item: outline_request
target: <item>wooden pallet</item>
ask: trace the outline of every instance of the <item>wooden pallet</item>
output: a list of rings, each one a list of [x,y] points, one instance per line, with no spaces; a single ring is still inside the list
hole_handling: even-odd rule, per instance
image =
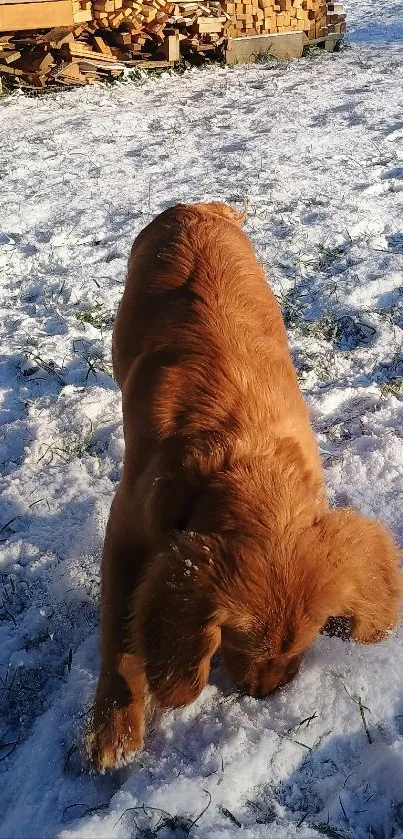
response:
[[[339,34],[330,32],[332,33],[327,34],[326,36],[310,40],[308,39],[304,42],[304,46],[314,46],[323,47],[326,51],[331,53],[338,49],[344,38],[344,34]]]

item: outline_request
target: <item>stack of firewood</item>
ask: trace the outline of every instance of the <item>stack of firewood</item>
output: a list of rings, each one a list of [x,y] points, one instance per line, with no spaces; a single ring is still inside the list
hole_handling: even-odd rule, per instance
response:
[[[203,59],[210,53],[219,53],[225,42],[230,17],[223,9],[224,3],[217,0],[210,0],[198,2],[194,0],[182,0],[182,2],[175,3],[165,31],[179,38],[181,53],[187,57],[197,54]]]
[[[48,85],[69,84],[86,84],[120,76],[128,69],[143,66],[148,68],[173,66],[180,61],[180,54],[198,63],[210,57],[223,56],[227,38],[235,37],[303,31],[309,41],[345,32],[345,15],[342,3],[323,0],[182,0],[178,3],[167,0],[62,0],[73,4],[69,12],[72,25],[13,32],[0,34],[0,74],[9,86],[42,88]],[[28,9],[31,21],[34,6],[59,6],[58,2],[21,3],[18,8]]]
[[[185,56],[197,55],[203,57],[223,46],[228,15],[224,14],[218,0],[206,0],[202,3],[185,1],[177,4],[160,0],[96,0],[88,11],[89,0],[74,0],[74,25],[69,27],[57,27],[45,32],[26,31],[0,34],[0,76],[5,76],[7,85],[38,88],[60,84],[68,85],[85,84],[120,76],[127,70],[143,66],[149,69],[173,66],[180,61],[180,52]]]
[[[179,61],[179,42],[182,42],[181,51],[186,53],[192,44],[197,52],[206,47],[207,52],[213,44],[222,43],[228,16],[223,14],[220,4],[217,0],[208,0],[204,3],[185,0],[179,3],[168,3],[164,0],[97,0],[94,4],[94,20],[92,26],[105,30],[119,30],[118,43],[140,53],[148,58],[162,53],[169,62]]]
[[[227,31],[228,36],[235,37],[264,34],[271,34],[303,31],[309,41],[324,38],[330,33],[343,33],[345,29],[345,16],[342,3],[328,3],[324,0],[231,0],[223,3],[223,9],[232,19]]]
[[[48,85],[66,84],[70,85],[85,84],[119,76],[124,72],[124,65],[109,51],[106,43],[102,42],[103,49],[96,48],[95,43],[80,38],[82,32],[66,28],[57,28],[45,33],[16,33],[12,35],[0,35],[0,74],[9,86],[20,86],[24,88],[43,88]]]

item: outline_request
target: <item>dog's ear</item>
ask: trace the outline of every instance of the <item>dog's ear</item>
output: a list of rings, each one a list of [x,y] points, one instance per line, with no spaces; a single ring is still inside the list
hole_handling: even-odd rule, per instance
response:
[[[309,546],[307,558],[315,558],[316,578],[312,605],[322,624],[330,617],[348,616],[352,620],[352,638],[364,643],[371,643],[381,640],[387,631],[393,628],[398,621],[403,590],[399,550],[387,528],[377,522],[348,509],[332,510],[317,521],[307,533],[308,542],[304,550]]]
[[[178,707],[188,704],[198,696],[207,682],[209,675],[211,657],[220,645],[221,637],[218,614],[213,601],[209,572],[213,548],[209,547],[204,538],[186,533],[175,535],[174,541],[152,561],[136,598],[136,632],[145,666],[146,675],[151,692],[161,707]]]

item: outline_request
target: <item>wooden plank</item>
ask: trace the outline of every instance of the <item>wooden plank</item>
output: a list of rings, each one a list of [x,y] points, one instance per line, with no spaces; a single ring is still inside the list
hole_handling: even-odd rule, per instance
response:
[[[343,41],[343,35],[341,34],[332,33],[324,36],[318,37],[313,39],[309,39],[304,33],[304,46],[322,44],[326,44],[326,41]],[[333,51],[331,48],[329,51]]]
[[[90,72],[95,70],[100,72],[105,71],[108,73],[114,71],[118,71],[120,75],[125,70],[125,65],[115,60],[113,64],[107,63],[100,58],[99,60],[95,60],[84,57],[77,57],[77,61],[82,72]]]
[[[220,34],[223,29],[223,24],[220,19],[213,18],[199,17],[191,30],[198,34],[206,34],[215,33]],[[224,23],[226,23],[226,19],[224,17]]]
[[[135,60],[126,62],[126,68],[141,68],[145,70],[160,69],[168,68],[172,66],[169,61],[157,60],[151,60],[144,59],[140,60]]]
[[[75,41],[64,44],[61,50],[63,56],[70,60],[72,59],[79,60],[83,59],[93,60],[98,63],[107,64],[115,64],[114,56],[102,54],[93,50],[85,44]]]
[[[71,0],[52,0],[45,2],[38,2],[19,4],[9,4],[0,6],[0,31],[15,31],[44,29],[62,26],[68,26],[74,23]]]

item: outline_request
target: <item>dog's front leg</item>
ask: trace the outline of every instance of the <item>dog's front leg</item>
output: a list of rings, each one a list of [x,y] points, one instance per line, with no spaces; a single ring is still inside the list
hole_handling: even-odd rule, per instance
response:
[[[138,581],[145,558],[145,550],[141,543],[123,533],[119,521],[115,521],[114,506],[112,508],[105,541],[102,565],[101,669],[96,693],[91,725],[86,742],[87,753],[94,767],[101,772],[127,764],[143,744],[146,705],[148,697],[143,662],[137,652],[133,615]]]

